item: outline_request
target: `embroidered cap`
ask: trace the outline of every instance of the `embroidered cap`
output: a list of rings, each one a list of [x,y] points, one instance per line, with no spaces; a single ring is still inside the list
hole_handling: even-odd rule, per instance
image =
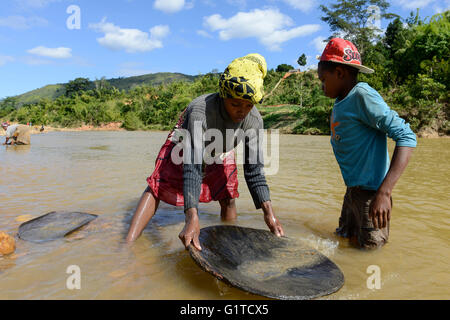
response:
[[[357,68],[360,72],[369,74],[374,72],[374,70],[362,65],[361,57],[355,45],[350,41],[344,39],[338,38],[332,38],[328,43],[323,52],[321,56],[317,56],[320,61],[330,61],[351,66]]]

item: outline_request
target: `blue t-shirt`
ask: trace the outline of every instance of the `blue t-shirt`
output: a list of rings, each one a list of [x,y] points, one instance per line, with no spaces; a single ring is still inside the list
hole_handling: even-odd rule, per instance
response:
[[[395,111],[391,110],[377,91],[372,88],[366,83],[360,82],[354,87],[344,99],[335,101],[331,119],[331,142],[335,156],[340,167],[345,184],[349,187],[359,186],[368,190],[377,190],[383,181],[389,169],[390,162],[387,146],[387,136],[396,141],[396,146],[416,147],[416,137],[409,125]]]

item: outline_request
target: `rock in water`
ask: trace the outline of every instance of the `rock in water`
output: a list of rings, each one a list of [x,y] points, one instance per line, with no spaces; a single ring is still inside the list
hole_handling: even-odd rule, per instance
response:
[[[15,250],[15,242],[14,238],[7,234],[3,232],[0,232],[0,255],[7,255],[13,253]]]
[[[79,212],[50,212],[50,213],[26,222],[20,225],[18,234],[21,239],[33,242],[42,242],[54,240],[63,237],[87,224],[98,217],[96,215]]]
[[[255,294],[278,299],[310,299],[333,293],[340,289],[344,283],[344,276],[338,267],[324,255],[302,242],[284,237],[277,237],[268,231],[234,226],[213,226],[201,229],[199,239],[203,250],[199,251],[193,246],[189,246],[190,255],[201,268],[233,286]]]

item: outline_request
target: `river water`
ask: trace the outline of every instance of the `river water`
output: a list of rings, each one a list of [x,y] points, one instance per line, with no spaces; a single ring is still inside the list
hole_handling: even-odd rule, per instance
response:
[[[167,135],[163,132],[50,132],[32,136],[32,146],[0,147],[0,230],[15,235],[22,220],[36,217],[51,211],[82,211],[100,215],[91,224],[63,239],[43,244],[30,243],[16,238],[16,253],[0,258],[0,299],[263,299],[228,286],[201,270],[193,261],[177,237],[184,225],[183,209],[161,203],[159,210],[140,238],[130,247],[124,241],[134,209],[146,184],[145,178],[153,171],[155,158]],[[407,169],[394,190],[390,242],[380,250],[362,251],[354,248],[333,233],[338,223],[345,187],[329,143],[329,137],[281,135],[279,172],[268,177],[274,209],[288,237],[305,241],[334,261],[345,274],[345,285],[341,290],[322,299],[448,299],[450,295],[450,202],[449,195],[450,165],[450,139],[420,139]],[[241,196],[237,202],[239,216],[236,225],[266,229],[262,214],[254,208],[240,167],[239,179]],[[200,205],[200,227],[220,224],[218,202]],[[69,276],[66,269],[72,265],[79,266],[81,274],[81,290],[69,290],[65,284]],[[373,265],[380,267],[381,289],[368,289],[367,280],[371,275],[366,270]]]

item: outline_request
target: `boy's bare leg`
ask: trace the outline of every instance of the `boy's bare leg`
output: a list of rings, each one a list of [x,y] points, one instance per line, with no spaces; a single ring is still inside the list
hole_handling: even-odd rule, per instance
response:
[[[237,219],[237,212],[235,203],[235,199],[231,199],[227,198],[229,199],[219,200],[219,201],[221,208],[221,220],[224,221],[232,221]]]
[[[128,242],[134,242],[141,234],[143,230],[154,215],[158,207],[159,203],[159,199],[155,199],[148,186],[142,195],[135,212],[130,226],[126,240]]]

